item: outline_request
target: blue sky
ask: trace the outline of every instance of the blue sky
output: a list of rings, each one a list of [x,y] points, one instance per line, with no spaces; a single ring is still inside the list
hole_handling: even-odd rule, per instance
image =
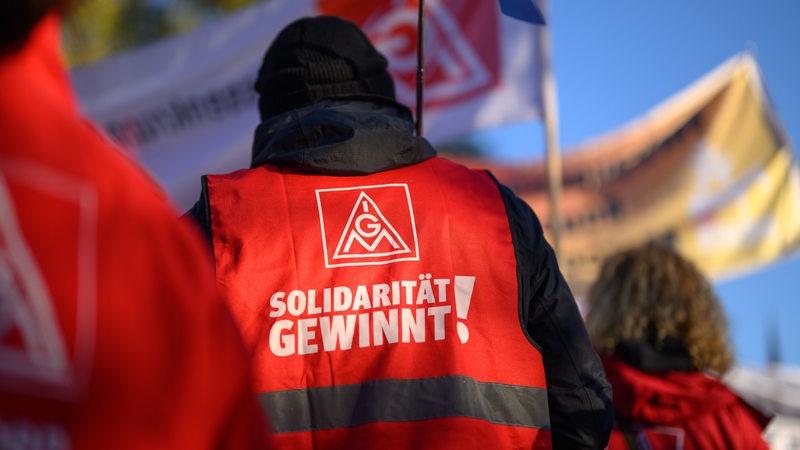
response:
[[[613,0],[576,2],[550,1],[548,16],[552,48],[552,59],[558,91],[560,144],[566,148],[625,124],[694,82],[737,53],[748,51],[755,55],[774,107],[787,131],[797,154],[800,134],[800,0],[763,0],[758,2],[738,0],[663,1]],[[779,337],[782,363],[800,367],[800,257],[796,256],[753,273],[715,286],[727,311],[738,362],[761,367],[767,363],[767,341]],[[479,141],[492,147],[500,159],[513,160],[540,156],[544,147],[541,124],[535,122],[514,125],[482,134]]]

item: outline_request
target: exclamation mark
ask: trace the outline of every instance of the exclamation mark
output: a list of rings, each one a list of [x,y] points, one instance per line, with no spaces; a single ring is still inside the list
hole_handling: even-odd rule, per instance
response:
[[[466,320],[470,305],[475,280],[475,276],[454,276],[456,309],[457,318],[461,320]],[[457,324],[457,332],[462,343],[466,343],[469,337],[469,330],[467,326],[464,322],[460,321]]]

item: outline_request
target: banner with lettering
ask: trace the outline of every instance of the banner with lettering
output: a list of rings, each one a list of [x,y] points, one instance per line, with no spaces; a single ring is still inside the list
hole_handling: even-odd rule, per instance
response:
[[[338,15],[357,22],[389,59],[399,101],[415,110],[417,59],[416,47],[417,1],[369,1],[274,0],[253,5],[185,34],[72,70],[72,78],[83,110],[143,163],[182,211],[198,199],[201,174],[220,173],[248,166],[253,132],[258,122],[257,99],[252,87],[265,50],[278,31],[293,20],[303,16],[322,14]],[[435,144],[471,131],[512,121],[536,119],[540,114],[538,34],[543,28],[501,14],[496,0],[472,1],[444,0],[427,2],[425,14],[425,58],[423,134]]]
[[[706,76],[622,129],[565,151],[563,158],[562,230],[560,257],[562,268],[576,293],[581,296],[595,276],[601,260],[610,253],[648,241],[671,241],[715,281],[755,269],[800,250],[800,174],[795,154],[778,118],[769,101],[755,60],[748,53],[734,57]],[[549,221],[549,204],[544,163],[512,167],[491,167],[495,175],[530,203],[545,224]],[[485,160],[475,164],[486,167]]]

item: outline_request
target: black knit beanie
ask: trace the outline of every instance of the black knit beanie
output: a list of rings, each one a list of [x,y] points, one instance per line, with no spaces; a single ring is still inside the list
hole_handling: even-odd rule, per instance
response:
[[[260,94],[259,109],[262,120],[280,113],[310,104],[325,98],[362,95],[382,97],[395,100],[393,79],[387,70],[388,60],[376,49],[358,26],[353,23],[334,16],[319,16],[298,19],[283,29],[274,40],[265,54],[255,86],[256,92]]]

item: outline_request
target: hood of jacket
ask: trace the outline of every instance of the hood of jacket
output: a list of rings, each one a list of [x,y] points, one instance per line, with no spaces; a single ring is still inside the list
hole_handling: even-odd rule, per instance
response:
[[[666,425],[684,423],[694,418],[726,408],[740,402],[736,394],[718,380],[698,371],[669,371],[654,373],[645,372],[626,364],[616,357],[602,356],[608,380],[612,383],[614,405],[618,418],[649,423]]]
[[[256,128],[252,153],[251,168],[269,164],[309,172],[339,175],[363,175],[391,169],[422,161],[436,155],[435,150],[425,139],[414,135],[414,123],[409,109],[392,101],[367,100],[356,97],[327,100],[273,117],[263,122]]]

